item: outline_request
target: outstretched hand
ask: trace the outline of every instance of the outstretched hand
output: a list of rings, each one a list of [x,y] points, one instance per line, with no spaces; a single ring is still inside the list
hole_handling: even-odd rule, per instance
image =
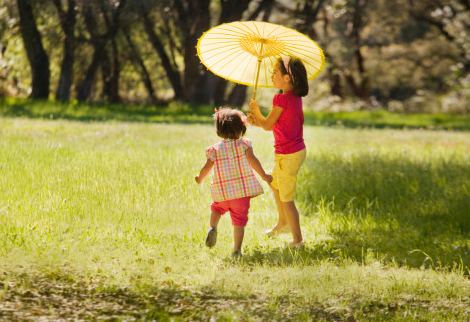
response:
[[[202,182],[199,176],[199,175],[195,177],[195,181],[199,184],[203,183]]]

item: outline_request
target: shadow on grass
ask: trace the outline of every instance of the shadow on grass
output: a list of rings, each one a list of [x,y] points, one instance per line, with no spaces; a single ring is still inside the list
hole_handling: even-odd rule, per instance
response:
[[[331,247],[324,244],[307,243],[306,246],[301,249],[292,249],[288,247],[265,248],[263,247],[251,247],[248,252],[244,253],[242,257],[238,258],[226,258],[225,261],[228,264],[255,266],[260,265],[264,265],[282,267],[295,266],[297,265],[302,266],[313,265],[322,260],[329,259],[333,261],[339,260],[344,263],[345,257],[338,257],[338,252]]]
[[[0,321],[35,321],[39,319],[50,321],[68,320],[77,321],[92,321],[97,319],[101,321],[212,321],[292,321],[309,320],[301,317],[310,316],[321,318],[339,318],[338,314],[329,313],[319,302],[315,306],[302,304],[300,297],[297,301],[299,309],[294,311],[277,310],[272,304],[269,297],[259,294],[236,294],[222,295],[216,286],[212,285],[199,290],[190,290],[171,281],[156,284],[139,284],[132,288],[114,285],[103,280],[98,282],[80,277],[63,276],[56,273],[39,276],[24,273],[0,276],[0,286],[3,292],[0,307]],[[292,295],[276,297],[279,304],[287,307],[291,303]]]
[[[362,263],[379,262],[385,265],[392,263],[416,268],[423,267],[462,269],[466,274],[470,273],[470,164],[457,159],[418,163],[405,157],[398,156],[394,159],[383,156],[361,154],[348,161],[328,156],[311,157],[307,159],[300,174],[297,199],[299,208],[312,232],[304,227],[304,236],[308,246],[300,252],[293,252],[289,249],[253,249],[243,257],[244,264],[264,264],[278,266],[300,264],[312,264],[317,261],[328,259],[333,261],[347,259]]]

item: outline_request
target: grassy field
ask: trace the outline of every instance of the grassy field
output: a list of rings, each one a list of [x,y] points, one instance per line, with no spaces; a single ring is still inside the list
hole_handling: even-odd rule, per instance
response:
[[[90,122],[97,121],[155,122],[195,124],[212,124],[213,120],[209,117],[213,114],[214,107],[205,105],[191,106],[174,102],[165,107],[157,106],[110,104],[99,104],[72,102],[34,101],[23,99],[0,99],[0,116],[12,118],[21,117],[47,119],[61,119]],[[310,125],[336,126],[354,128],[378,128],[448,130],[470,130],[470,115],[463,115],[436,113],[430,114],[414,114],[394,113],[382,110],[376,111],[330,112],[315,112],[307,110],[305,114],[305,124]]]
[[[262,232],[276,223],[275,201],[264,183],[266,193],[252,201],[241,261],[231,259],[232,231],[229,218],[221,218],[217,247],[208,250],[203,243],[208,226],[210,195],[208,180],[200,187],[193,180],[205,160],[204,149],[218,140],[208,116],[161,115],[162,119],[104,120],[113,118],[110,110],[103,109],[103,118],[96,122],[84,111],[80,122],[75,109],[66,120],[35,119],[29,107],[21,118],[7,113],[11,107],[3,107],[0,121],[0,320],[42,320],[279,321],[468,321],[470,316],[470,136],[465,132],[416,129],[387,129],[332,127],[307,125],[305,129],[308,156],[299,176],[297,202],[307,246],[301,252],[285,248],[289,235],[266,238]],[[246,135],[253,140],[254,150],[267,170],[273,166],[271,134],[250,126]]]

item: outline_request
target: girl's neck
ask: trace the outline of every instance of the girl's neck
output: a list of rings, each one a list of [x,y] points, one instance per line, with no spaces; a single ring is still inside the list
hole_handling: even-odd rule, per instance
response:
[[[292,92],[293,90],[293,85],[290,83],[286,84],[282,89],[283,93],[285,93]]]

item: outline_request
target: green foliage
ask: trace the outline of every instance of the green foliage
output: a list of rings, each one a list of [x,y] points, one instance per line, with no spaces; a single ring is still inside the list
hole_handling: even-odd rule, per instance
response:
[[[244,19],[260,9],[262,16],[269,17],[270,22],[284,24],[295,29],[307,31],[323,49],[326,55],[326,68],[317,80],[324,89],[321,96],[340,95],[344,98],[356,97],[378,101],[384,106],[392,101],[402,103],[403,110],[410,112],[448,111],[468,112],[470,55],[468,22],[470,10],[458,0],[420,1],[399,0],[395,1],[377,0],[373,2],[341,0],[327,1],[298,1],[252,2],[242,15]],[[189,80],[192,68],[199,63],[194,56],[184,56],[196,46],[199,31],[189,37],[186,27],[192,32],[197,22],[206,19],[212,26],[231,17],[221,17],[221,2],[209,1],[208,9],[193,21],[187,18],[199,13],[193,12],[189,16],[178,9],[191,7],[192,1],[183,1],[181,6],[173,0],[128,1],[118,19],[118,31],[113,39],[107,39],[106,54],[100,62],[104,62],[106,57],[119,74],[119,95],[125,101],[143,103],[154,101],[143,81],[148,77],[157,100],[170,100],[174,91],[169,80],[168,69],[172,69],[185,83],[186,91],[201,79],[196,76]],[[31,91],[31,73],[18,26],[19,17],[15,0],[4,0],[4,6],[0,10],[0,97],[27,97]],[[98,3],[77,2],[77,14],[74,73],[71,91],[74,99],[92,61],[95,45],[107,37],[116,1],[103,0]],[[49,1],[32,1],[37,24],[50,61],[51,79],[50,97],[53,98],[57,89],[64,54],[63,41],[65,37],[56,7]],[[109,98],[102,94],[109,76],[104,65],[96,71],[89,100],[101,103]],[[141,4],[148,14],[161,47],[159,53],[152,45],[142,22]],[[312,23],[303,18],[305,13],[322,2],[317,19]],[[95,27],[87,27],[84,13],[90,5],[91,10],[90,20],[95,20]],[[210,97],[213,85],[198,89]],[[62,1],[63,8],[67,9],[68,1]],[[169,60],[165,70],[162,62]],[[235,4],[235,0],[223,2]],[[127,35],[134,46],[128,43]],[[425,102],[415,103],[424,98]]]

